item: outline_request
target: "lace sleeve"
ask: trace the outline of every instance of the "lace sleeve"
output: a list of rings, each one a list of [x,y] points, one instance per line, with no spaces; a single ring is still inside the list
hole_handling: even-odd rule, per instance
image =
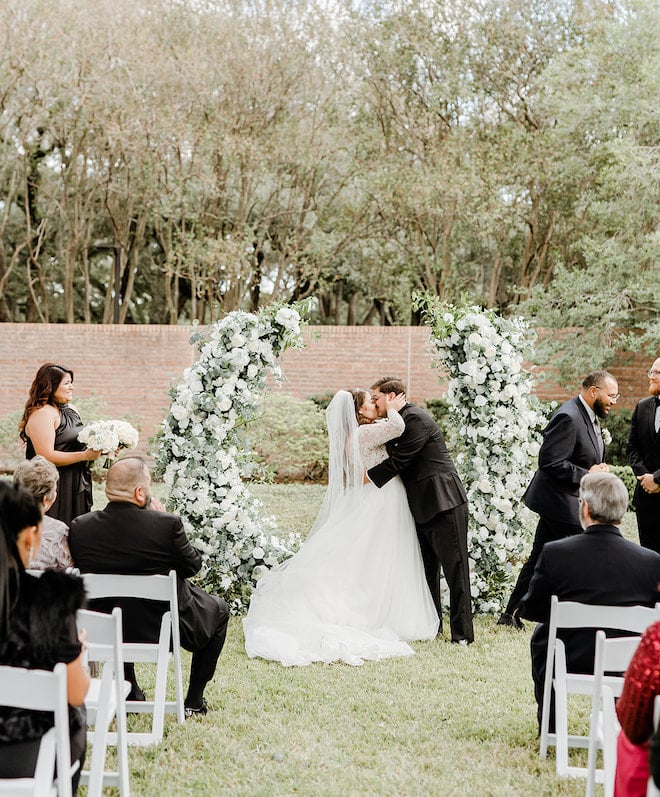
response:
[[[364,466],[367,470],[384,460],[388,456],[384,444],[402,435],[405,428],[404,420],[397,411],[389,409],[387,418],[371,424],[361,425],[358,430],[360,451]]]

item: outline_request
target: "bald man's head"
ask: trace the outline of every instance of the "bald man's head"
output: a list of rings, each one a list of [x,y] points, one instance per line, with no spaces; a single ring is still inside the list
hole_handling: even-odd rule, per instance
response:
[[[148,469],[144,461],[138,457],[127,457],[114,463],[108,471],[105,490],[108,501],[131,502],[141,506],[146,506],[151,496],[151,477]]]

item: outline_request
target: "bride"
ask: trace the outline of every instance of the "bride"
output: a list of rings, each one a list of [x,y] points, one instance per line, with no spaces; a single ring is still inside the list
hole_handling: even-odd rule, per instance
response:
[[[414,654],[407,640],[429,640],[435,638],[439,623],[425,576],[414,524],[402,482],[397,476],[380,490],[370,483],[364,484],[364,471],[386,458],[385,442],[401,436],[405,423],[397,411],[405,404],[405,397],[399,396],[389,403],[387,418],[379,420],[368,390],[338,391],[326,411],[329,440],[329,482],[323,505],[308,536],[298,553],[260,578],[243,622],[247,655],[281,662],[285,666],[341,661],[356,666],[365,661]]]

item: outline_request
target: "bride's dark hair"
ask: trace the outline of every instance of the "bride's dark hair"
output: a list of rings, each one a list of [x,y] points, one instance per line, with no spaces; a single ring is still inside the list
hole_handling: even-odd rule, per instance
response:
[[[359,410],[365,403],[369,394],[367,390],[359,388],[349,390],[354,402],[356,418],[358,425],[371,422],[359,414]]]

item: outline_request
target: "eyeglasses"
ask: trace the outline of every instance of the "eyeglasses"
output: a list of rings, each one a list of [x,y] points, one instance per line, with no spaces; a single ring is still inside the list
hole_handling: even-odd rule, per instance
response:
[[[652,369],[648,371],[647,375],[650,379],[651,378],[655,376],[660,376],[660,370],[659,370]]]
[[[615,402],[619,399],[621,394],[620,393],[612,394],[608,394],[602,387],[593,385],[593,387],[598,390],[605,393],[611,401]]]

